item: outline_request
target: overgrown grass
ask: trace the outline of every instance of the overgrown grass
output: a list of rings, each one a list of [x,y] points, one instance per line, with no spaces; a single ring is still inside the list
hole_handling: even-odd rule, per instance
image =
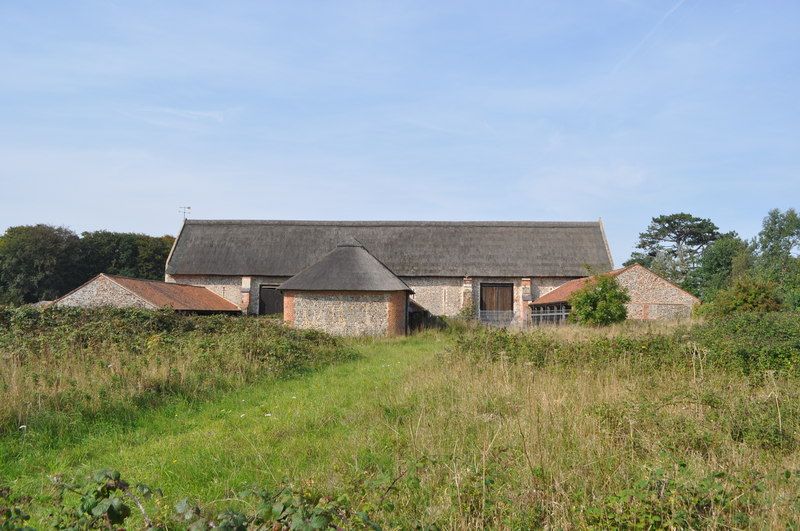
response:
[[[120,424],[113,419],[91,420],[75,424],[76,435],[65,442],[41,437],[36,429],[0,437],[0,475],[17,493],[34,496],[33,506],[46,507],[52,494],[45,475],[81,476],[106,466],[121,469],[126,477],[164,489],[164,497],[152,511],[165,511],[185,496],[212,512],[239,503],[235,493],[252,484],[274,487],[288,481],[304,492],[347,497],[349,505],[388,528],[438,527],[443,528],[774,528],[800,525],[800,378],[795,371],[797,328],[791,322],[742,316],[738,321],[709,322],[697,327],[628,325],[595,331],[573,327],[519,334],[465,327],[451,333],[428,333],[399,340],[362,340],[347,343],[361,354],[358,359],[280,380],[250,384],[197,401],[178,398],[153,409],[140,410],[132,422]],[[47,514],[39,509],[33,522],[46,527]]]
[[[289,330],[274,320],[215,316],[186,316],[167,311],[115,310],[47,310],[0,308],[0,425],[0,431],[49,430],[56,437],[67,435],[75,425],[95,417],[135,417],[139,410],[155,406],[175,397],[201,400],[213,391],[237,388],[259,379],[280,377],[298,371],[352,358],[356,354],[339,340],[322,333]]]

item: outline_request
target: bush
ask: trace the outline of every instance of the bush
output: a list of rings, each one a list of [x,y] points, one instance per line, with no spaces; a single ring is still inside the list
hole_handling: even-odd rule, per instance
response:
[[[550,365],[603,366],[611,361],[628,360],[636,371],[644,372],[667,366],[692,366],[692,353],[700,352],[709,365],[748,374],[772,370],[790,374],[800,374],[800,312],[773,312],[767,314],[741,313],[691,326],[680,326],[663,333],[653,333],[641,327],[632,326],[612,335],[598,332],[586,333],[570,340],[562,330],[536,329],[522,333],[501,329],[474,327],[461,329],[455,339],[455,351],[477,360],[496,360],[503,359],[528,363],[538,367]]]
[[[262,378],[277,377],[354,357],[355,353],[341,340],[320,332],[289,329],[273,319],[226,316],[194,316],[165,311],[104,309],[86,310],[72,308],[43,310],[22,308],[0,308],[0,394],[5,398],[0,404],[0,433],[49,418],[59,430],[77,418],[102,414],[118,417],[138,408],[152,406],[172,396],[194,399],[206,397],[211,390],[233,388]]]
[[[775,370],[783,372],[800,374],[800,312],[740,313],[728,315],[725,319],[714,319],[693,328],[691,332],[691,339],[705,349],[715,364],[727,366],[746,373],[753,373],[765,370]]]
[[[607,275],[600,275],[592,278],[586,286],[572,294],[569,301],[571,306],[570,318],[577,322],[582,324],[603,326],[624,321],[627,317],[627,311],[626,304],[631,300],[625,289],[619,285],[615,277]]]
[[[750,277],[740,277],[729,287],[718,292],[711,303],[704,308],[703,313],[713,316],[724,316],[740,312],[772,312],[782,310],[783,302],[779,292],[779,288],[777,284],[771,281],[758,279]]]

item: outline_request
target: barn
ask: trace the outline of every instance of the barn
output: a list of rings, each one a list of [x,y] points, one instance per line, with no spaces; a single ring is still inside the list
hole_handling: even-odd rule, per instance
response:
[[[667,320],[691,317],[693,307],[701,302],[698,298],[675,285],[640,264],[633,265],[611,271],[605,274],[615,277],[621,286],[627,289],[630,299],[627,308],[628,319],[639,320]],[[590,277],[570,281],[531,302],[531,320],[532,324],[564,323],[570,311],[569,300],[571,295],[586,285]]]
[[[165,281],[205,287],[239,307],[244,314],[284,313],[285,293],[303,291],[306,299],[319,290],[293,290],[287,281],[319,262],[342,242],[353,238],[378,262],[407,287],[411,305],[435,316],[453,316],[467,313],[482,321],[507,325],[521,325],[529,321],[529,302],[571,280],[587,276],[587,266],[596,271],[609,271],[613,266],[602,222],[471,222],[371,221],[186,220],[176,240],[166,266]],[[357,327],[358,318],[352,318],[350,326]],[[298,324],[299,314],[296,305],[294,322]]]
[[[82,307],[86,308],[105,307],[153,309],[168,308],[181,312],[206,314],[211,313],[240,313],[239,307],[204,287],[131,278],[117,275],[100,274],[53,302],[53,307]]]

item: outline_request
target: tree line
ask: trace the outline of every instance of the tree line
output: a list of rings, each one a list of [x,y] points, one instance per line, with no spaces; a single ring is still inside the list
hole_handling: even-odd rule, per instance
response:
[[[167,235],[156,237],[143,234],[102,231],[84,232],[79,235],[67,228],[42,224],[10,227],[0,238],[0,304],[22,304],[54,299],[77,287],[100,272],[147,279],[163,279],[166,260],[174,241],[174,237]]]
[[[683,213],[656,216],[640,235],[636,250],[624,265],[641,264],[696,295],[705,303],[714,303],[719,310],[732,305],[744,309],[800,309],[800,216],[794,208],[784,211],[771,209],[763,219],[760,233],[750,240],[743,239],[734,231],[722,233],[717,225],[710,220]]]

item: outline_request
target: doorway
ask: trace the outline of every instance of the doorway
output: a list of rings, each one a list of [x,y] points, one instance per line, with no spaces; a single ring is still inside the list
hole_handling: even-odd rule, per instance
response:
[[[278,314],[283,314],[283,294],[277,289],[277,285],[261,285],[259,292],[259,315]]]

